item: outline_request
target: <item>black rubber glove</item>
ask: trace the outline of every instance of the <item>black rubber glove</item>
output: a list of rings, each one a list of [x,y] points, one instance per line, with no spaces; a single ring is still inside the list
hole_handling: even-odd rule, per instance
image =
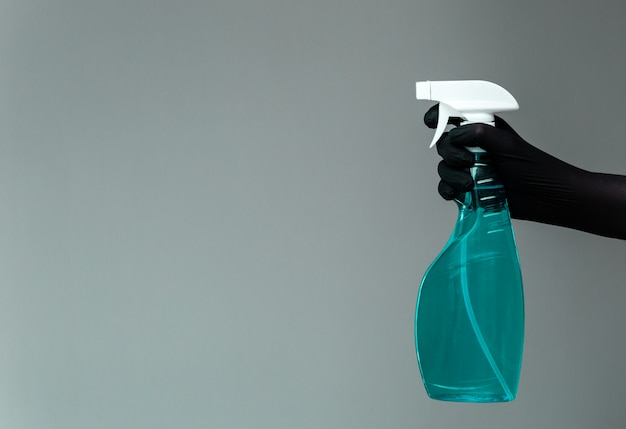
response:
[[[495,170],[504,185],[512,218],[521,219],[562,226],[609,237],[626,239],[626,176],[588,172],[564,162],[542,151],[523,140],[504,120],[496,116],[495,127],[483,124],[474,124],[459,126],[444,134],[437,144],[437,151],[443,158],[438,167],[440,177],[439,192],[444,199],[451,200],[473,188],[473,183],[469,170],[474,161],[473,155],[465,147],[478,146],[490,153]],[[438,105],[434,105],[425,115],[424,122],[431,128],[436,128],[438,116]],[[459,125],[459,118],[452,118],[450,124]]]

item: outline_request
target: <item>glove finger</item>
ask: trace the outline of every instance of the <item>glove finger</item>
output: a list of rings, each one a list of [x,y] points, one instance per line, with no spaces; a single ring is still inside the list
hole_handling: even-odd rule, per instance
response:
[[[469,168],[455,168],[448,165],[445,161],[441,161],[438,166],[438,173],[442,181],[455,190],[457,195],[462,192],[466,192],[472,189],[474,185],[474,183],[469,171]]]
[[[440,155],[449,166],[458,168],[471,167],[474,163],[474,155],[463,146],[454,145],[448,137],[449,133],[445,133],[438,142],[436,146],[438,154]]]
[[[455,128],[448,133],[447,138],[452,146],[479,147],[488,151],[504,151],[508,150],[512,140],[512,134],[504,129],[500,129],[486,124],[475,123],[462,126]]]
[[[453,187],[444,181],[442,179],[439,183],[438,187],[438,191],[441,197],[448,201],[452,200],[458,197],[458,196],[460,192],[458,191]]]
[[[424,116],[424,123],[430,128],[436,128],[438,123],[439,111],[439,104],[436,104],[427,111]],[[457,126],[461,124],[462,119],[458,117],[449,117],[448,124]]]

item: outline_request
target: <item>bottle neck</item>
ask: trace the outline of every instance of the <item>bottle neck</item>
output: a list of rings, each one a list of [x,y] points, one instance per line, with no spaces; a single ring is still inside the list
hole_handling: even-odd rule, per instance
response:
[[[491,165],[491,157],[488,152],[472,150],[475,158],[474,166],[470,168],[470,172],[474,181],[474,188],[470,191],[462,194],[457,202],[460,203],[461,210],[476,210],[480,208],[490,212],[499,211],[506,209],[506,198],[504,188]]]

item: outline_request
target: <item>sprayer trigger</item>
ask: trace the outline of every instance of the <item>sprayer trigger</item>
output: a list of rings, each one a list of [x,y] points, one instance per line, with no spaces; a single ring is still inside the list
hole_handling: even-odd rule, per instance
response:
[[[442,136],[448,124],[449,117],[458,117],[466,120],[465,115],[445,103],[440,102],[439,105],[438,122],[435,134],[429,148],[432,148]]]

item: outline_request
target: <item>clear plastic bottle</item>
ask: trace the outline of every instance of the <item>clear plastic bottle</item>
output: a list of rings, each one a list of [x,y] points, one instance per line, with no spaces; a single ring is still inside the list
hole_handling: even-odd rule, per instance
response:
[[[476,148],[475,153],[476,164],[471,171],[476,186],[458,201],[459,211],[456,226],[447,244],[425,274],[419,290],[415,320],[415,340],[420,370],[427,393],[433,399],[464,402],[496,402],[511,401],[516,397],[521,367],[524,331],[524,303],[520,265],[504,189],[490,166],[488,154]]]

